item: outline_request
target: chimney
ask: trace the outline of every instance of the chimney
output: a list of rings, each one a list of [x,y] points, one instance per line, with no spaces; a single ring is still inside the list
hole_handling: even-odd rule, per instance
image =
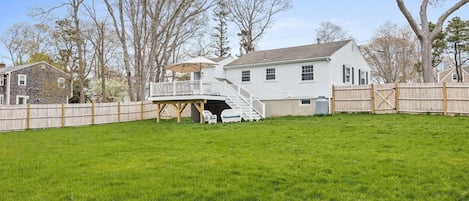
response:
[[[0,68],[5,68],[6,66],[6,64],[4,63],[0,63]]]
[[[321,42],[319,38],[317,38],[317,44],[320,44]]]

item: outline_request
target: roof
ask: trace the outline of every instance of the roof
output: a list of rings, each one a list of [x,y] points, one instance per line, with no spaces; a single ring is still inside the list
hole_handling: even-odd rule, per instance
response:
[[[67,74],[64,71],[56,67],[45,62],[41,61],[42,62],[39,62],[27,64],[20,65],[16,66],[12,66],[8,67],[0,68],[0,73],[6,73],[15,71],[30,67],[35,66],[39,64],[45,64],[61,72]]]
[[[273,62],[286,61],[306,59],[314,59],[328,57],[333,55],[334,53],[347,44],[353,40],[345,40],[345,41],[308,45],[292,47],[276,49],[260,51],[252,52],[248,54],[242,56],[236,60],[226,66],[232,66],[252,64],[268,63]]]
[[[222,57],[208,58],[211,60],[217,63],[219,63],[219,62],[224,60],[230,57],[231,56],[226,56],[228,57]]]

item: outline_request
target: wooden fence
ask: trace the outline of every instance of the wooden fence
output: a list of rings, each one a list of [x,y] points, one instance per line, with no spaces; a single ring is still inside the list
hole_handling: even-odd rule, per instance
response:
[[[465,115],[469,114],[469,83],[426,83],[410,84],[397,83],[391,84],[357,86],[333,86],[333,100],[331,105],[333,113],[346,112],[359,112],[382,113],[440,113],[444,115],[457,115],[455,114]]]
[[[149,101],[143,101],[141,102],[129,102],[78,104],[38,104],[18,105],[0,106],[0,131],[22,130],[26,129],[49,128],[60,127],[79,126],[112,123],[141,120],[156,118],[156,105]],[[175,110],[171,107],[167,107],[166,111],[162,113],[163,117],[175,117]],[[190,111],[186,110],[183,116],[190,116]]]

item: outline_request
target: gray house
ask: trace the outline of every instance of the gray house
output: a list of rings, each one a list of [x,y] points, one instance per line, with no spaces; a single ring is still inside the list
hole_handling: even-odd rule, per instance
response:
[[[0,105],[6,105],[25,104],[29,103],[34,104],[54,104],[67,103],[71,95],[70,76],[63,71],[45,62],[39,62],[37,63],[27,64],[23,65],[8,67],[4,64],[0,64]]]

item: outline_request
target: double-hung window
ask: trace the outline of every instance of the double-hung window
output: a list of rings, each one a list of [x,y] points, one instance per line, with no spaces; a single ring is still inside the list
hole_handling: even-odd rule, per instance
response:
[[[266,71],[266,79],[267,81],[271,80],[275,80],[276,78],[276,73],[275,68],[267,68]]]
[[[0,94],[0,105],[3,105],[4,103],[4,95],[2,94]]]
[[[26,86],[27,76],[23,74],[19,74],[18,77],[18,85],[21,86]]]
[[[0,86],[3,86],[4,84],[5,79],[5,75],[0,75]]]
[[[61,88],[65,88],[65,79],[63,78],[58,78],[58,87]]]
[[[314,80],[314,69],[313,65],[308,65],[306,66],[302,66],[302,70],[301,79],[303,81],[310,81]]]
[[[251,77],[250,70],[245,70],[247,71],[242,71],[241,76],[241,81],[244,82],[249,82],[251,81]]]

